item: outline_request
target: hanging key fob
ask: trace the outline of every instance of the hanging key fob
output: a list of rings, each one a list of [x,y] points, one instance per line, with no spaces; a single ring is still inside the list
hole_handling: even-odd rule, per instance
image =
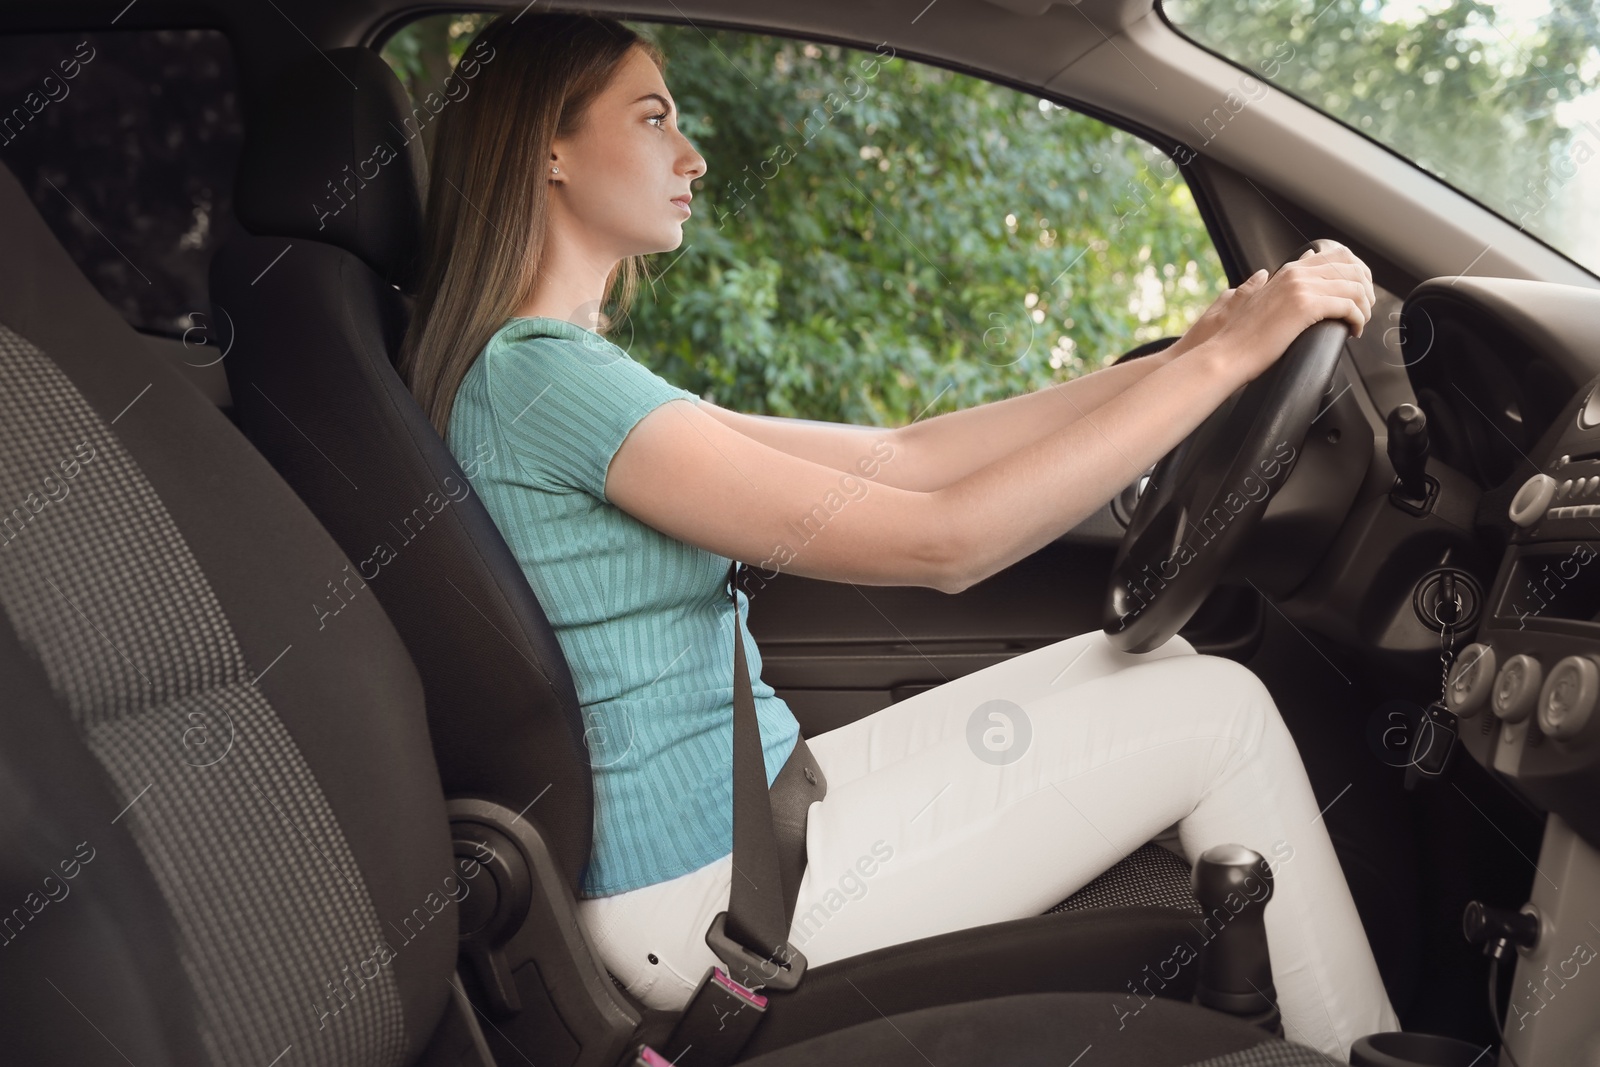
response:
[[[1414,734],[1406,777],[1406,787],[1411,787],[1418,778],[1436,778],[1443,773],[1454,750],[1458,734],[1457,716],[1439,701],[1426,708]]]

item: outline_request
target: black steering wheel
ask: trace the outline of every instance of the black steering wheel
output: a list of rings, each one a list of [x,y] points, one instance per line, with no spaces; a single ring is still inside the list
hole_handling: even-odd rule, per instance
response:
[[[1350,327],[1344,320],[1322,319],[1303,331],[1276,362],[1237,391],[1153,468],[1116,554],[1102,614],[1103,629],[1112,645],[1138,654],[1160,647],[1189,620],[1208,596],[1293,469],[1303,442],[1328,390]],[[1311,248],[1320,251],[1333,242],[1320,239],[1300,247],[1290,261]]]

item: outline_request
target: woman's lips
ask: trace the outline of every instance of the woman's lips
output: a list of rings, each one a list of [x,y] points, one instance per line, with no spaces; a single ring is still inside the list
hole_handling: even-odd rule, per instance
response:
[[[686,216],[692,215],[692,210],[689,204],[689,198],[674,198],[671,202],[678,206],[682,209]]]

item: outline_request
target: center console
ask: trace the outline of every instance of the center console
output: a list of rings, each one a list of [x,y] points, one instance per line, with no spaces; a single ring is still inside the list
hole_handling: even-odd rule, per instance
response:
[[[1513,528],[1475,643],[1461,650],[1450,676],[1445,702],[1460,719],[1460,738],[1477,761],[1501,774],[1540,806],[1559,815],[1592,846],[1600,846],[1600,640],[1600,379],[1596,379],[1572,402],[1546,434],[1531,459],[1541,468],[1520,487],[1508,509]]]
[[[1459,739],[1473,757],[1550,814],[1536,868],[1532,898],[1521,910],[1538,921],[1529,944],[1518,945],[1514,986],[1505,1021],[1505,1044],[1521,1066],[1600,1064],[1600,890],[1600,592],[1600,381],[1597,377],[1566,407],[1529,458],[1540,469],[1523,484],[1508,507],[1513,530],[1474,642],[1461,650],[1447,679],[1445,705],[1458,717]]]

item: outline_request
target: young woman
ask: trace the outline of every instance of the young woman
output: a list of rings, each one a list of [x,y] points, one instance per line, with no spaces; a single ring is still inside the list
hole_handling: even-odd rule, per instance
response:
[[[712,917],[727,906],[731,881],[732,619],[725,582],[729,560],[860,586],[918,585],[955,593],[1029,555],[1101,507],[1320,318],[1344,319],[1360,334],[1374,303],[1369,270],[1342,246],[1230,289],[1170,349],[1050,388],[891,429],[752,417],[717,407],[651,373],[603,335],[602,308],[620,284],[619,315],[633,295],[641,255],[678,249],[705,161],[680,131],[658,50],[615,21],[585,15],[502,15],[478,36],[475,92],[442,115],[431,172],[423,282],[400,362],[409,386],[473,479],[555,627],[583,705],[596,787],[595,851],[580,888],[580,916],[610,970],[647,1005],[679,1008],[715,958],[703,939]],[[1191,861],[1213,843],[1240,842],[1269,857],[1277,886],[1266,916],[1275,982],[1289,1037],[1343,1058],[1355,1036],[1398,1027],[1292,739],[1262,683],[1237,662],[1198,654],[1179,636],[1148,655],[1120,653],[1095,630],[962,677],[807,741],[829,787],[807,816],[807,856],[790,939],[813,966],[910,939],[1038,914],[1170,826]],[[759,649],[744,633],[770,785],[797,744],[799,724],[761,676]],[[1002,760],[967,739],[981,707],[1000,700],[1030,737]],[[790,525],[825,516],[797,550]]]

